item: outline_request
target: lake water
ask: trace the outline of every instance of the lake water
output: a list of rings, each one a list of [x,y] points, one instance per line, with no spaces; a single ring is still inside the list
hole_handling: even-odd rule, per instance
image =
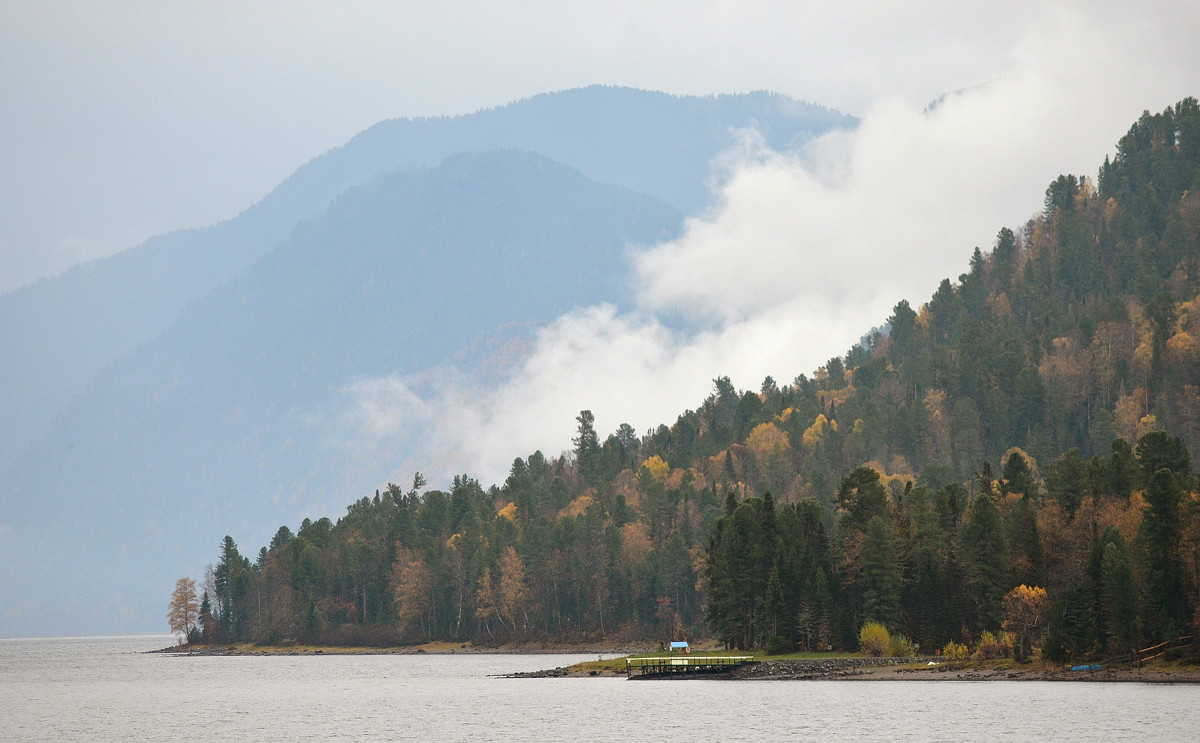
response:
[[[0,639],[0,741],[300,741],[357,740],[508,741],[811,740],[966,741],[1195,741],[1200,739],[1200,685],[1024,682],[635,681],[607,678],[557,679],[503,679],[494,674],[550,668],[597,656],[475,655],[248,657],[183,657],[145,653],[174,643],[170,636]]]

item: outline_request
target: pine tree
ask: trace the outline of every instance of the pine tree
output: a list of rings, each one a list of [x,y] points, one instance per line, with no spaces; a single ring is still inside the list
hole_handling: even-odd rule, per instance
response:
[[[1036,495],[1036,483],[1026,458],[1020,451],[1012,451],[1005,461],[1002,468],[1003,483],[1001,487],[1003,493],[1023,494],[1032,497]]]
[[[1008,544],[1012,570],[1011,583],[1018,585],[1042,586],[1043,570],[1045,560],[1033,500],[1029,495],[1024,495],[1013,505],[1008,522]]]
[[[1148,485],[1155,473],[1163,468],[1180,478],[1187,478],[1191,473],[1190,455],[1179,437],[1170,435],[1164,431],[1152,431],[1142,436],[1137,442],[1136,455],[1143,480]]]
[[[863,583],[863,622],[877,621],[895,633],[901,628],[900,595],[902,574],[896,551],[895,541],[888,523],[880,516],[875,516],[870,521],[859,551],[860,571]]]
[[[1105,473],[1108,480],[1108,489],[1111,495],[1127,502],[1131,496],[1134,487],[1139,478],[1138,466],[1131,447],[1124,439],[1117,438],[1112,441],[1110,457],[1105,468]]]
[[[855,469],[842,480],[837,494],[838,502],[846,512],[843,517],[841,529],[844,533],[852,531],[864,531],[872,518],[887,514],[887,493],[880,481],[879,473],[873,468],[863,466]]]
[[[778,563],[772,569],[767,583],[765,601],[764,644],[769,653],[782,653],[791,649],[790,623]]]
[[[1102,563],[1102,612],[1111,650],[1120,652],[1132,649],[1137,639],[1137,610],[1135,585],[1123,537],[1115,528],[1109,527],[1103,539],[1104,547]]]
[[[1049,496],[1057,500],[1066,512],[1072,517],[1083,501],[1086,478],[1086,464],[1078,448],[1072,448],[1050,466],[1046,479],[1046,486]]]
[[[972,505],[969,519],[963,530],[963,548],[970,600],[977,631],[999,631],[1002,619],[1002,599],[1009,587],[1009,569],[1004,527],[1000,514],[991,496],[985,494],[979,496]]]
[[[1187,620],[1183,589],[1183,571],[1179,551],[1179,542],[1181,531],[1180,506],[1182,495],[1175,475],[1169,469],[1159,469],[1151,478],[1145,494],[1147,505],[1140,524],[1139,539],[1142,544],[1147,593],[1144,627],[1157,640],[1170,639],[1178,635]]]
[[[589,484],[594,484],[599,464],[598,459],[600,451],[599,439],[594,426],[594,414],[589,410],[582,410],[576,419],[578,423],[578,435],[571,440],[575,446],[576,459],[581,477]]]

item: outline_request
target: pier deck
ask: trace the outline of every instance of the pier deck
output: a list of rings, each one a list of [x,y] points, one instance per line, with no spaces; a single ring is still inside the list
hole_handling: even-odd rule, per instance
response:
[[[745,663],[753,660],[753,656],[661,656],[663,657],[626,658],[627,678],[642,677],[677,677],[725,673]]]

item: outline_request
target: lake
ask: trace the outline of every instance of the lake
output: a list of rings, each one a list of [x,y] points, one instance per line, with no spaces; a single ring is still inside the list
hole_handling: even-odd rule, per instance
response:
[[[337,740],[540,741],[774,740],[1005,741],[1195,741],[1200,730],[1200,686],[1123,683],[763,681],[668,680],[631,682],[610,678],[550,679],[503,679],[494,674],[554,668],[596,655],[449,655],[186,657],[146,653],[175,643],[169,636],[0,639],[0,741],[318,741]]]

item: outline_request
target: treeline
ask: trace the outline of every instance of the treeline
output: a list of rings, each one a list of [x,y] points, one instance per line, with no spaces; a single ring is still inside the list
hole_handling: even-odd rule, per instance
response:
[[[392,487],[352,505],[340,520],[306,521],[295,534],[285,527],[251,562],[227,539],[207,587],[210,603],[201,635],[210,639],[488,640],[715,634],[733,645],[852,648],[863,619],[875,618],[928,649],[1001,629],[1005,592],[1021,585],[1043,587],[1052,610],[1046,652],[1076,656],[1183,631],[1196,607],[1199,559],[1192,457],[1200,445],[1200,105],[1190,98],[1157,115],[1143,114],[1101,169],[1099,180],[1062,175],[1047,188],[1044,209],[1019,230],[1002,229],[989,253],[975,249],[967,271],[917,308],[901,300],[881,331],[789,385],[767,378],[758,391],[739,391],[723,376],[700,406],[641,436],[626,424],[601,441],[590,412],[582,411],[573,452],[516,459],[505,483],[487,488],[463,475],[447,491]]]
[[[873,621],[911,640],[923,651],[937,652],[951,643],[974,646],[985,636],[1014,635],[1007,642],[1030,640],[1050,660],[1115,655],[1184,634],[1198,617],[1196,589],[1200,576],[1200,515],[1189,458],[1180,440],[1161,431],[1144,434],[1131,455],[1129,444],[1116,439],[1106,465],[1112,476],[1099,479],[1079,502],[1047,497],[1036,483],[1036,463],[1018,448],[1009,453],[999,478],[987,466],[968,485],[951,484],[936,491],[907,477],[884,481],[877,470],[862,466],[844,477],[836,494],[837,522],[827,531],[827,509],[814,499],[778,505],[770,494],[738,501],[731,494],[716,525],[702,573],[707,583],[706,616],[708,628],[729,646],[775,650],[857,648],[860,628]],[[1041,617],[1028,618],[1030,592],[1020,587],[1042,588]],[[1029,644],[1011,651],[1029,653]]]
[[[565,456],[552,461],[538,453],[515,461],[505,485],[485,490],[471,477],[456,477],[449,491],[425,490],[420,475],[407,492],[396,486],[354,503],[336,524],[326,518],[305,521],[296,534],[283,526],[253,562],[240,553],[230,537],[223,542],[219,561],[205,580],[205,599],[194,640],[204,642],[248,640],[267,643],[298,639],[334,643],[399,644],[441,639],[489,644],[512,640],[574,640],[606,637],[667,637],[701,629],[701,595],[696,584],[702,534],[719,509],[712,490],[669,481],[666,464],[654,456],[642,463],[635,478],[625,469],[625,482],[588,486],[579,479],[578,460]]]

